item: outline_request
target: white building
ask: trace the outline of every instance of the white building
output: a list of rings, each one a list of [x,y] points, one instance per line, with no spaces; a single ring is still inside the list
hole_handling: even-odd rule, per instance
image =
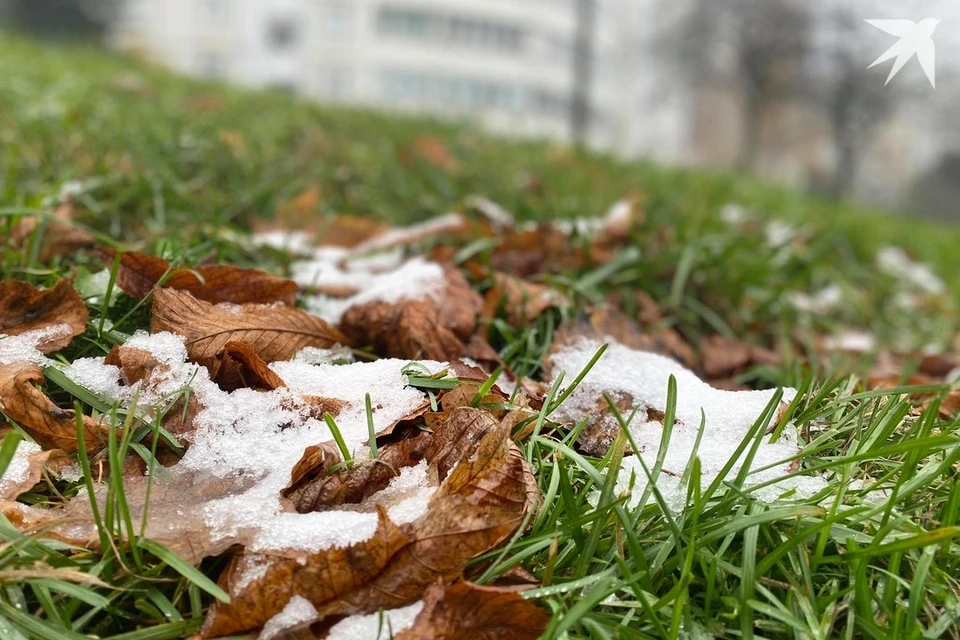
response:
[[[573,95],[577,0],[127,0],[124,13],[117,21],[113,39],[118,46],[136,50],[185,74],[227,80],[250,86],[281,86],[321,100],[477,119],[491,129],[507,133],[567,140],[571,130],[571,100]],[[630,154],[680,147],[683,119],[654,124],[648,117],[637,124],[637,92],[655,73],[650,58],[634,45],[653,0],[597,0],[589,141],[595,146]]]

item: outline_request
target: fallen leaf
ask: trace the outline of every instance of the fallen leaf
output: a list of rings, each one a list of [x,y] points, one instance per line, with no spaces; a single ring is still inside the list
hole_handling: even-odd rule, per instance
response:
[[[487,294],[485,309],[495,308],[502,304],[508,323],[520,327],[535,320],[549,308],[564,308],[570,306],[570,301],[556,289],[544,284],[531,282],[505,273],[493,272],[494,285]]]
[[[230,265],[207,265],[194,268],[172,268],[166,260],[137,252],[122,252],[116,282],[119,287],[134,298],[143,299],[163,280],[161,287],[188,291],[197,299],[213,303],[254,304],[269,304],[277,302],[290,306],[295,305],[298,286],[295,282],[255,269],[245,269]],[[101,249],[108,263],[112,263],[116,252],[110,249]]]
[[[52,456],[61,457],[65,455],[64,451],[57,449],[33,453],[26,456],[28,466],[22,477],[15,482],[8,482],[6,477],[0,479],[0,503],[16,500],[22,494],[28,491],[40,482],[44,468]]]
[[[149,352],[130,347],[115,345],[104,359],[104,364],[116,366],[120,369],[121,380],[125,386],[132,387],[137,384],[141,384],[141,391],[149,391],[156,394],[164,376],[170,371],[169,365],[160,362]],[[190,393],[179,395],[170,406],[166,408],[161,427],[183,443],[183,439],[195,430],[194,420],[203,408],[195,394]]]
[[[370,345],[378,355],[387,357],[452,361],[469,354],[468,344],[476,329],[477,315],[482,307],[482,299],[470,287],[461,273],[449,266],[443,293],[416,300],[403,299],[395,303],[375,301],[350,307],[342,316],[340,327],[354,345]]]
[[[434,136],[423,135],[417,137],[410,143],[409,148],[413,155],[421,158],[434,167],[448,173],[454,173],[460,168],[458,163],[443,140]],[[403,151],[402,157],[407,155],[406,150]]]
[[[188,292],[170,289],[155,289],[151,333],[169,331],[185,337],[187,349],[191,359],[211,370],[215,367],[218,355],[228,342],[242,342],[251,346],[265,363],[291,359],[298,351],[308,346],[328,348],[338,344],[349,344],[347,337],[320,318],[291,307],[251,304],[236,306],[215,305],[197,299]]]
[[[408,525],[393,526],[379,503],[380,522],[375,537],[358,545],[311,555],[239,554],[219,579],[231,595],[230,604],[216,603],[211,610],[199,636],[206,638],[255,630],[282,610],[292,596],[303,596],[317,608],[319,618],[374,612],[416,602],[436,580],[449,581],[460,576],[470,559],[494,547],[514,533],[536,500],[536,484],[531,470],[510,439],[509,429],[481,408],[459,407],[433,432],[426,431],[382,447],[377,461],[358,461],[353,468],[339,467],[333,474],[327,472],[340,456],[332,446],[320,447],[324,470],[302,486],[320,487],[305,501],[306,492],[298,494],[298,509],[328,510],[353,501],[363,504],[376,499],[377,488],[399,473],[398,469],[425,460],[440,483],[423,516]]]
[[[222,348],[218,354],[213,368],[210,372],[211,377],[225,390],[231,390],[239,388],[250,388],[262,390],[272,390],[286,386],[282,379],[275,373],[250,345],[242,342],[228,342]]]
[[[71,453],[78,450],[76,415],[74,411],[61,409],[35,386],[44,382],[42,370],[30,362],[17,362],[9,365],[0,365],[0,406],[5,414],[31,435],[35,441],[46,449],[60,449]],[[107,441],[109,428],[85,414],[82,419],[85,448],[91,454],[101,449]]]
[[[25,282],[14,280],[0,280],[0,333],[8,335],[18,335],[28,331],[45,329],[55,325],[66,325],[63,332],[45,339],[36,346],[41,353],[51,353],[65,348],[75,336],[82,334],[86,329],[88,310],[68,279],[60,279],[53,288],[40,290]]]
[[[397,640],[458,640],[465,638],[484,640],[534,640],[543,634],[550,619],[549,614],[513,590],[479,585],[461,581],[451,585],[444,585],[441,581],[431,585],[423,595],[424,606],[411,627],[402,631],[395,636]]]
[[[9,241],[12,248],[20,249],[28,246],[33,236],[40,244],[37,256],[40,263],[48,263],[54,258],[72,253],[78,250],[93,247],[97,243],[93,235],[73,224],[74,204],[68,200],[56,208],[51,219],[44,223],[43,219],[36,216],[25,216],[11,230]]]

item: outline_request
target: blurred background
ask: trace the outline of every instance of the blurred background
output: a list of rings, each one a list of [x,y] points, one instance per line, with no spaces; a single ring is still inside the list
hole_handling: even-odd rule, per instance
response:
[[[472,121],[500,134],[584,145],[619,156],[738,172],[832,197],[947,219],[960,219],[960,33],[960,6],[957,2],[893,0],[0,0],[0,24],[45,37],[94,39],[192,76],[247,86],[279,88],[316,101],[411,112]],[[866,69],[897,40],[864,19],[942,19],[934,37],[937,49],[937,87],[932,89],[915,58],[885,87],[892,61]]]

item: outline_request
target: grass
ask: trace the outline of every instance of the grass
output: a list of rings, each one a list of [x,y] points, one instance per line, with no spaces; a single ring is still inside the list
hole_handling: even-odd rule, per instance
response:
[[[288,258],[249,246],[242,233],[252,219],[271,215],[314,186],[320,194],[306,213],[370,215],[391,222],[408,222],[463,207],[471,194],[489,197],[526,219],[593,215],[627,193],[640,197],[647,220],[628,253],[598,269],[553,274],[548,280],[582,306],[616,293],[629,311],[633,291],[645,291],[663,304],[669,323],[694,345],[703,334],[720,333],[774,346],[793,339],[812,345],[818,335],[854,325],[871,331],[886,343],[908,350],[930,344],[949,345],[956,331],[960,265],[957,230],[822,201],[733,176],[674,170],[538,143],[507,142],[455,125],[316,106],[284,95],[205,86],[93,49],[50,47],[0,34],[0,233],[26,214],[50,216],[64,187],[79,191],[77,220],[108,246],[134,246],[184,265],[212,256],[223,262],[282,271]],[[866,392],[832,360],[755,369],[746,379],[757,386],[790,385],[803,390],[788,412],[803,437],[801,471],[824,473],[829,486],[811,500],[761,503],[744,474],[728,474],[701,491],[699,461],[694,457],[683,475],[689,488],[684,509],[671,511],[656,490],[635,509],[616,494],[613,483],[628,443],[626,430],[602,460],[585,456],[574,445],[583,424],[563,430],[549,422],[549,411],[566,397],[556,383],[523,451],[537,473],[543,499],[529,526],[505,546],[475,561],[485,583],[517,566],[533,572],[543,585],[525,594],[553,613],[548,638],[960,638],[960,446],[958,421],[941,419],[934,404],[918,414],[901,389]],[[124,504],[122,482],[110,482],[105,512],[98,514],[104,553],[80,550],[0,522],[0,636],[6,638],[162,640],[185,637],[197,629],[207,606],[222,593],[211,581],[223,566],[222,558],[192,567],[156,543],[143,539]],[[114,425],[133,425],[112,441],[105,467],[117,471],[130,450],[149,460],[160,434],[128,413],[106,405],[50,370],[51,396],[61,405],[109,415]],[[89,330],[59,357],[100,356],[149,323],[148,308],[118,294],[91,304]],[[895,302],[910,287],[872,267],[875,251],[888,242],[903,246],[944,275],[949,294],[914,310]],[[490,335],[506,361],[521,374],[536,375],[555,329],[567,318],[557,311],[521,328],[496,318]],[[42,265],[34,248],[3,248],[0,275],[46,285],[75,269],[80,282],[103,266],[90,254]],[[844,288],[846,305],[829,317],[803,316],[786,303],[790,291],[814,289],[833,282]],[[50,478],[21,500],[53,504],[81,492],[84,484]],[[441,140],[457,164],[456,170],[438,168],[410,151],[423,134]],[[774,248],[762,240],[766,218],[788,221],[804,239]],[[720,208],[738,202],[759,216],[753,225],[736,231],[717,217]],[[740,445],[746,456],[765,435],[760,419]],[[85,477],[91,478],[91,461],[79,456]],[[444,381],[417,378],[428,388]],[[0,446],[0,467],[10,445]]]

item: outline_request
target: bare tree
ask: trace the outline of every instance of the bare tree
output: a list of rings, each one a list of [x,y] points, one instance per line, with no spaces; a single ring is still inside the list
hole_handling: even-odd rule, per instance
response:
[[[809,41],[810,16],[805,4],[799,0],[696,0],[678,32],[666,34],[674,43],[665,47],[698,87],[719,86],[733,90],[742,96],[744,128],[738,163],[743,170],[755,168],[761,141],[759,124],[762,114],[773,105],[795,95],[801,87],[802,66],[807,53]]]

